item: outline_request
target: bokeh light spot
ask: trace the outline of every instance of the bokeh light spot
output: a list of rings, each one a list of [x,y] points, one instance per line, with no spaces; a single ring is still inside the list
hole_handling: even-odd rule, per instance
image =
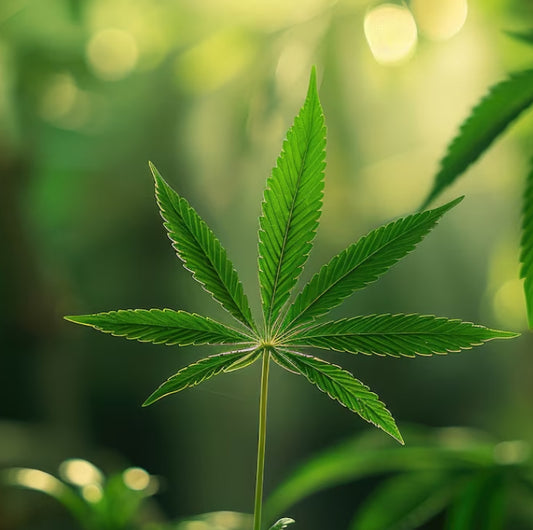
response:
[[[34,469],[14,469],[11,476],[9,478],[12,482],[30,489],[41,491],[53,495],[58,495],[63,487],[61,483],[53,476],[45,472]]]
[[[500,326],[512,329],[519,329],[526,326],[525,315],[525,298],[523,290],[523,281],[518,279],[510,279],[503,283],[494,294],[493,301],[493,310]]]
[[[526,441],[518,440],[507,441],[497,444],[494,448],[494,459],[496,463],[506,465],[514,465],[523,463],[528,459],[531,453],[531,447]]]
[[[435,40],[445,40],[450,38],[459,32],[463,26],[467,18],[468,8],[466,0],[412,0],[410,5],[420,31],[429,38]]]
[[[59,468],[59,472],[62,478],[70,483],[80,487],[92,484],[99,484],[103,482],[103,477],[101,471],[88,461],[81,459],[69,459],[62,463]]]
[[[114,81],[119,80],[127,76],[135,67],[137,63],[139,53],[137,43],[131,33],[115,28],[108,28],[97,32],[93,35],[88,44],[86,50],[86,54],[89,65],[96,76],[103,80],[110,81]]]
[[[84,499],[91,503],[96,503],[103,499],[103,493],[102,489],[99,485],[95,484],[88,484],[82,488],[81,493]]]
[[[148,472],[141,468],[137,467],[127,468],[123,473],[123,480],[126,486],[132,490],[139,491],[147,489],[150,484],[150,476]]]
[[[382,4],[372,9],[366,14],[364,22],[364,32],[371,51],[376,61],[382,64],[392,64],[407,59],[413,51],[417,42],[417,26],[411,13],[407,8],[393,4]]]
[[[248,35],[241,31],[231,30],[212,35],[197,45],[189,49],[178,58],[176,65],[177,80],[179,84],[192,92],[208,92],[219,88],[232,79],[251,62],[255,51],[255,44]]]

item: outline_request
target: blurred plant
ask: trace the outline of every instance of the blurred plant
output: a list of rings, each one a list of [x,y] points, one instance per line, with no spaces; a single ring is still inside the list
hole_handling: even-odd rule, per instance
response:
[[[143,469],[136,467],[129,468],[120,473],[113,474],[106,478],[101,470],[88,461],[80,459],[70,459],[64,461],[59,468],[60,479],[49,473],[36,469],[18,467],[5,469],[0,474],[0,482],[10,486],[15,486],[43,492],[58,500],[86,530],[124,530],[139,526],[139,510],[144,500],[158,492],[158,480]]]
[[[509,78],[491,87],[488,92],[471,111],[461,125],[457,134],[448,146],[445,156],[441,159],[439,170],[435,176],[432,188],[422,205],[421,209],[425,208],[482,156],[497,138],[526,110],[533,104],[533,68],[510,74]],[[523,194],[523,210],[520,260],[521,264],[520,277],[524,279],[524,290],[526,301],[529,327],[533,329],[533,161],[526,179],[526,185]],[[524,32],[506,32],[509,36],[533,46],[533,31]]]
[[[218,374],[245,368],[261,358],[262,364],[254,519],[254,530],[261,528],[263,478],[265,457],[268,380],[271,359],[287,371],[302,375],[332,398],[403,443],[402,437],[390,412],[370,389],[342,368],[299,351],[311,347],[354,353],[388,355],[392,357],[439,354],[466,349],[492,339],[514,337],[514,333],[493,330],[461,321],[422,315],[388,314],[362,316],[316,324],[316,319],[327,314],[351,294],[373,282],[413,249],[436,224],[442,215],[462,200],[457,199],[439,208],[408,216],[374,230],[336,256],[317,273],[290,304],[290,296],[310,252],[320,216],[324,182],[325,154],[325,125],[316,85],[316,75],[313,68],[305,102],[288,133],[276,166],[267,182],[259,224],[259,278],[264,322],[259,327],[254,320],[240,281],[220,242],[191,206],[166,183],[152,164],[157,200],[169,236],[178,256],[193,276],[243,327],[236,329],[200,315],[167,309],[130,310],[66,317],[69,321],[90,326],[107,333],[141,341],[172,345],[232,345],[232,351],[205,358],[180,370],[150,395],[143,405],[149,405],[165,396],[198,384]],[[293,520],[285,519],[275,524],[273,529],[283,528]]]
[[[409,530],[418,528],[443,512],[446,518],[445,530],[497,530],[508,528],[515,530],[528,529],[533,523],[533,457],[530,444],[519,440],[496,443],[480,433],[463,428],[445,428],[432,431],[413,430],[408,432],[409,447],[399,448],[385,439],[376,437],[373,433],[366,433],[323,452],[302,465],[272,493],[265,504],[265,512],[270,518],[285,511],[298,502],[322,490],[342,484],[377,476],[381,478],[379,484],[361,506],[348,530]]]

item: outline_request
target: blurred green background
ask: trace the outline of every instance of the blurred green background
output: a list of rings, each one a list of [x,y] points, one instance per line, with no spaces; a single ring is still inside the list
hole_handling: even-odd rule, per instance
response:
[[[321,224],[304,279],[345,246],[375,226],[417,209],[428,190],[440,158],[461,122],[488,87],[512,71],[533,66],[533,49],[509,38],[503,31],[533,27],[533,4],[519,0],[470,0],[465,21],[464,1],[411,0],[405,33],[392,31],[390,47],[379,42],[371,14],[380,3],[359,0],[2,0],[0,7],[0,295],[1,305],[0,466],[31,466],[53,472],[64,458],[85,457],[109,472],[136,464],[161,477],[158,517],[172,519],[214,510],[252,511],[260,367],[228,375],[142,410],[140,404],[165,378],[209,351],[142,344],[109,337],[65,322],[61,316],[123,308],[171,307],[227,319],[180,265],[171,248],[157,211],[147,161],[152,160],[168,182],[188,198],[225,245],[257,310],[256,236],[263,186],[279,152],[284,135],[304,97],[311,65],[316,64],[328,131],[326,186]],[[530,111],[446,194],[446,199],[466,193],[466,198],[417,249],[376,284],[347,301],[336,315],[382,312],[420,312],[460,318],[515,331],[526,330],[525,306],[518,277],[520,199],[531,155],[533,116]],[[531,335],[525,333],[518,339],[443,358],[405,360],[329,355],[375,389],[399,422],[435,426],[464,425],[484,430],[501,440],[533,440]],[[312,453],[370,427],[298,378],[274,369],[272,374],[267,457],[266,493]],[[77,528],[58,505],[34,492],[5,490],[0,490],[0,530]],[[297,505],[293,513],[301,528],[345,528],[364,490],[346,485]]]

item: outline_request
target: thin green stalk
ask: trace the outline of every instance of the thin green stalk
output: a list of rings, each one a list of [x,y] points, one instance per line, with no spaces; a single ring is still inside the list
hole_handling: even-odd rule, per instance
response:
[[[263,485],[266,441],[266,425],[269,369],[270,353],[266,347],[263,354],[260,401],[259,422],[256,481],[254,511],[254,523],[253,530],[261,530],[262,501],[263,497]]]

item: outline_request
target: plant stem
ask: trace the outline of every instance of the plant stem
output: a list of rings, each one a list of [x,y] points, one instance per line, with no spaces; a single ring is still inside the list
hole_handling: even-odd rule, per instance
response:
[[[269,368],[270,354],[269,350],[265,348],[263,355],[261,382],[259,421],[258,448],[257,451],[257,466],[254,511],[254,523],[253,530],[261,530],[262,499],[263,495],[263,485],[266,439],[266,427],[267,405]]]

